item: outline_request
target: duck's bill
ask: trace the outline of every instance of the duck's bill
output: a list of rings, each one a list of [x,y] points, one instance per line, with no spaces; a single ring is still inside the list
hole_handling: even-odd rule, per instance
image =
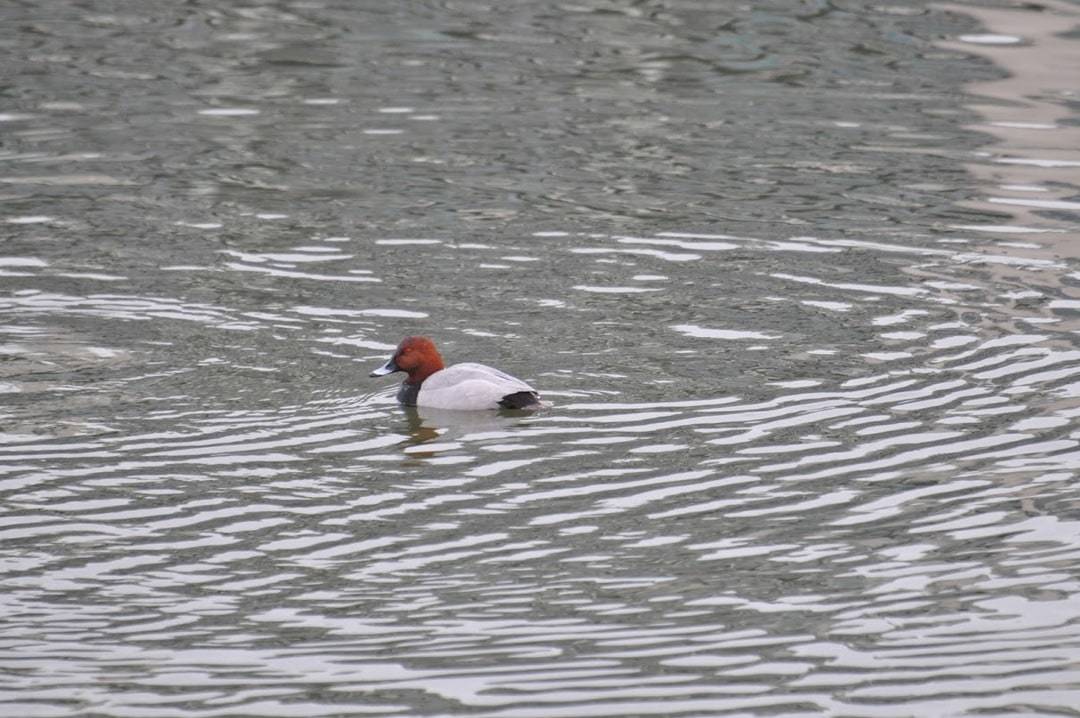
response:
[[[369,376],[374,377],[387,375],[402,370],[397,365],[392,356],[383,366],[371,372]]]

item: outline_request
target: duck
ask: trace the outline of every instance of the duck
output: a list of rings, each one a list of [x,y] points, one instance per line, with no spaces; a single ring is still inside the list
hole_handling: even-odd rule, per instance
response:
[[[541,405],[538,391],[525,382],[485,364],[468,362],[445,367],[442,357],[431,339],[423,336],[409,336],[402,340],[391,357],[379,368],[371,372],[370,377],[383,376],[400,371],[408,374],[397,394],[397,399],[402,405],[447,410],[486,410],[535,408]]]

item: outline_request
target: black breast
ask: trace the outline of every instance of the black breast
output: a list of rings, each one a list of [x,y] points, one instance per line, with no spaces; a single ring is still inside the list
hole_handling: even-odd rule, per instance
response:
[[[397,400],[402,404],[408,406],[416,406],[417,402],[417,398],[421,385],[420,383],[412,384],[403,381],[397,394]]]

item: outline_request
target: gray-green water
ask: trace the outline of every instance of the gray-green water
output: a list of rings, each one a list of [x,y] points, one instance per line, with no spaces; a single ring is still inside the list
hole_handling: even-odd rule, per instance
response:
[[[0,714],[14,716],[593,716],[1069,714],[1080,704],[1080,112],[1080,7],[1074,3],[772,2],[160,2],[8,2],[0,7],[0,687]],[[554,406],[522,416],[406,412],[393,403],[394,382],[366,378],[404,334],[431,334],[450,361],[486,361],[531,381]]]

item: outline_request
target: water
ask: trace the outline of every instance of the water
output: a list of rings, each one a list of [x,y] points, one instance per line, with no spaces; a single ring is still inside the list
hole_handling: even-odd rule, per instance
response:
[[[177,716],[472,715],[484,716],[1076,714],[1080,699],[1078,259],[1077,5],[1046,3],[637,3],[95,3],[9,3],[0,13],[6,72],[0,102],[0,714],[15,716]],[[399,409],[391,382],[366,378],[404,334],[430,333],[450,361],[485,360],[533,382],[554,405],[536,414],[460,414]]]

